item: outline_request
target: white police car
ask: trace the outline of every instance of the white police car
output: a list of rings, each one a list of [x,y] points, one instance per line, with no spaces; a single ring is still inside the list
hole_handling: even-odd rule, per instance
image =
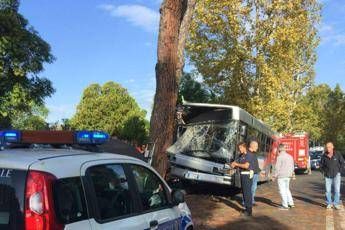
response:
[[[193,225],[190,212],[184,201],[183,193],[179,191],[172,191],[163,179],[146,163],[137,159],[121,155],[106,153],[98,153],[63,147],[64,144],[83,144],[90,147],[103,142],[107,139],[107,135],[100,132],[37,132],[4,131],[0,133],[1,146],[0,155],[0,229],[52,230],[69,229],[85,230],[90,229],[127,229],[131,230],[150,229],[193,229]],[[32,142],[47,145],[42,147],[26,148],[22,145],[30,145]],[[47,147],[48,142],[60,148]]]

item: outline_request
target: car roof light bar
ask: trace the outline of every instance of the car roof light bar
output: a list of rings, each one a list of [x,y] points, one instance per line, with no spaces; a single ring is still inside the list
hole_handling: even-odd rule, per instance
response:
[[[1,138],[3,143],[16,143],[20,142],[21,138],[21,132],[17,130],[9,130],[1,132],[0,137],[3,137]]]
[[[0,131],[0,145],[4,145],[7,143],[30,144],[41,144],[64,145],[71,145],[75,144],[84,145],[99,145],[104,143],[109,140],[109,136],[107,133],[100,131],[30,131],[8,130]]]

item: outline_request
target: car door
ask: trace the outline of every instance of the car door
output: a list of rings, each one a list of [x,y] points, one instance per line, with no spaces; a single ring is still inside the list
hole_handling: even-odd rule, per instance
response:
[[[90,211],[91,215],[90,222],[93,230],[103,229],[102,230],[124,229],[132,230],[149,229],[148,221],[141,213],[137,194],[135,194],[136,185],[129,179],[127,167],[121,162],[104,160],[106,161],[94,161],[83,164],[81,169],[81,173],[85,178],[83,182],[85,187],[86,195],[87,199],[90,204]]]
[[[91,229],[91,225],[89,219],[84,191],[83,190],[82,181],[80,177],[70,177],[66,178],[61,178],[56,180],[53,185],[54,197],[54,203],[55,213],[60,223],[64,225],[64,230],[75,230],[82,229],[87,230]]]
[[[180,229],[181,217],[178,207],[173,207],[171,199],[170,191],[165,182],[158,175],[158,174],[149,168],[143,165],[135,164],[129,164],[129,168],[135,182],[136,188],[136,193],[139,195],[140,205],[142,212],[143,218],[147,219],[150,229],[176,230]]]

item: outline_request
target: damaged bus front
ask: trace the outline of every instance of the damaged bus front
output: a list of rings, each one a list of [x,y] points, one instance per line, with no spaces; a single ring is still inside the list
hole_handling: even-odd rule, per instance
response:
[[[236,151],[236,145],[239,133],[239,121],[233,119],[234,108],[229,107],[225,108],[202,106],[197,106],[197,104],[186,104],[184,107],[184,115],[178,126],[176,142],[172,146],[167,149],[171,165],[171,175],[182,179],[189,180],[206,182],[229,185],[233,185],[235,170],[231,170],[228,164],[234,160]]]
[[[259,164],[262,171],[268,175],[271,162],[270,155],[272,144],[272,133],[268,127],[248,113],[237,106],[191,103],[185,103],[183,107],[183,111],[178,112],[178,123],[177,134],[175,143],[171,146],[167,150],[171,167],[170,176],[184,180],[213,183],[240,187],[239,175],[236,170],[229,167],[230,163],[237,158],[237,153],[236,146],[241,141],[247,141],[251,138],[257,140],[262,146],[262,150],[259,156]]]

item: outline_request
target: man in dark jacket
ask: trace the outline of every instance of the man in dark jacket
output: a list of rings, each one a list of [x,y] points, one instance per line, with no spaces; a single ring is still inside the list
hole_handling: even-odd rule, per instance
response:
[[[341,154],[335,153],[334,146],[332,142],[328,142],[326,145],[326,150],[325,154],[321,158],[320,168],[323,173],[325,178],[326,198],[327,205],[327,209],[331,209],[333,207],[338,210],[343,208],[340,202],[340,198],[341,176],[341,172],[344,166],[344,159]],[[334,199],[332,202],[332,185],[334,188]]]
[[[253,169],[254,171],[252,187],[252,201],[254,207],[255,205],[255,196],[260,173],[261,173],[261,169],[259,168],[259,164],[257,156],[258,146],[258,142],[254,140],[251,140],[249,146],[249,153],[250,151],[253,155],[254,161],[254,165]]]

